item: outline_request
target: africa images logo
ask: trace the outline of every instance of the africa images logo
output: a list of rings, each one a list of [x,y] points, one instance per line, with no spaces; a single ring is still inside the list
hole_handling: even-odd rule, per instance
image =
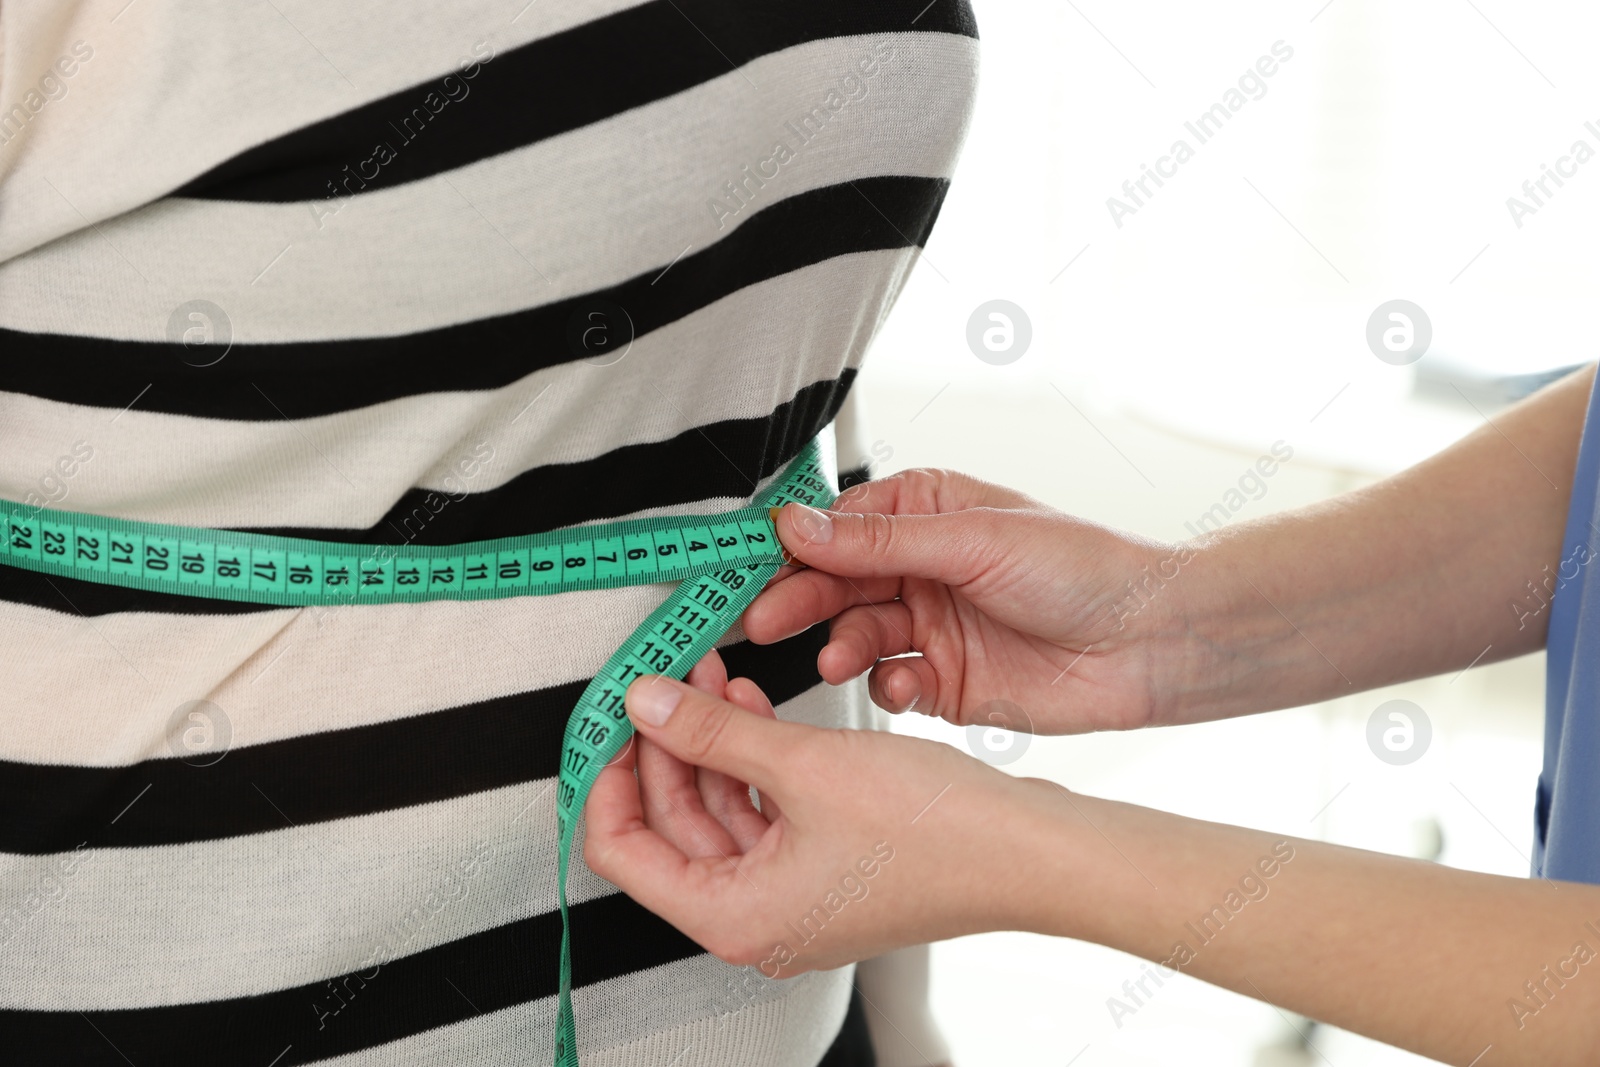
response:
[[[371,154],[354,165],[345,164],[337,183],[334,178],[327,181],[328,194],[323,202],[308,205],[321,230],[327,218],[339,213],[354,195],[379,178],[384,168],[399,158],[403,149],[422,135],[430,123],[451,104],[464,102],[472,91],[469,84],[496,55],[493,45],[484,39],[472,45],[472,55],[459,60],[457,73],[444,76],[436,87],[430,87],[405,114],[389,119],[381,139],[375,142]]]

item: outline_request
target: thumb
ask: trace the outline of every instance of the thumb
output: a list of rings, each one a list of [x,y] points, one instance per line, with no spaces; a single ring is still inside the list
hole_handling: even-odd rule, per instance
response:
[[[625,707],[636,730],[684,762],[727,774],[764,791],[779,789],[780,769],[802,733],[815,728],[762,717],[686,684],[664,676],[643,676],[632,682],[625,695]]]
[[[821,511],[796,502],[783,506],[775,524],[784,548],[803,563],[834,574],[849,577],[913,577],[931,579],[951,585],[962,585],[978,574],[994,546],[992,510],[979,508],[944,514],[894,514]]]

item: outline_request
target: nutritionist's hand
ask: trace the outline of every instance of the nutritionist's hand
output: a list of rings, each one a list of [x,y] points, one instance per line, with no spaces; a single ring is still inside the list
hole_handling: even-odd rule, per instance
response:
[[[994,878],[1026,831],[1041,784],[1013,779],[943,744],[876,732],[828,730],[776,720],[765,696],[748,678],[730,681],[714,652],[690,676],[691,685],[649,675],[631,684],[625,703],[639,736],[633,751],[602,771],[588,801],[585,858],[591,868],[727,962],[758,967],[768,979],[838,966],[908,945],[1014,924],[1009,880]],[[760,791],[758,808],[745,783]]]
[[[1161,721],[1159,694],[1182,687],[1177,675],[1192,660],[1178,574],[1193,558],[1187,550],[1143,540],[1055,511],[1017,492],[947,470],[912,470],[852,488],[827,513],[793,503],[783,508],[776,523],[782,542],[810,568],[787,572],[765,590],[744,615],[744,632],[757,643],[771,643],[832,618],[830,639],[817,660],[823,679],[835,685],[868,671],[873,701],[891,711],[913,710],[965,726],[975,723],[1048,734],[1134,728]]]

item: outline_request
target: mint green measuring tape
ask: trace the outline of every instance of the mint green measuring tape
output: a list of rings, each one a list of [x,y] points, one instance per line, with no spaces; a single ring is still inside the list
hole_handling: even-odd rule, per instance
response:
[[[593,782],[633,735],[622,697],[632,679],[651,673],[682,679],[731,627],[785,560],[774,527],[775,509],[791,500],[826,508],[836,498],[814,440],[792,461],[759,504],[714,515],[667,516],[575,527],[534,535],[443,546],[356,545],[152,523],[44,509],[0,499],[0,564],[123,587],[290,607],[543,595],[673,581],[680,584],[611,657],[589,683],[566,722],[558,784],[559,898],[563,926],[555,1046],[555,1067],[578,1067],[575,1017],[572,1009],[570,931],[566,886],[573,837]]]

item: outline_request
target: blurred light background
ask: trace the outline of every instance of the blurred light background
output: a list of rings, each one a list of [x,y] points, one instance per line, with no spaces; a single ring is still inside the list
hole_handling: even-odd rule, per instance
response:
[[[1323,0],[1199,5],[1160,0],[1131,6],[1102,0],[977,0],[984,63],[976,119],[939,225],[860,379],[883,473],[914,466],[950,466],[1016,487],[1062,509],[1158,538],[1176,539],[1279,440],[1295,452],[1233,521],[1307,504],[1372,481],[1438,450],[1495,415],[1500,378],[1593,360],[1587,327],[1599,269],[1592,245],[1600,202],[1600,159],[1588,161],[1517,225],[1505,202],[1582,139],[1598,150],[1600,72],[1587,54],[1600,12],[1573,2]],[[1526,875],[1542,726],[1543,656],[1532,656],[1315,706],[1220,724],[1072,738],[1036,738],[1008,770],[1188,815],[1413,856],[1440,851],[1441,862],[1478,871]],[[1106,1004],[1140,968],[1137,959],[1093,946],[1021,935],[986,935],[936,946],[933,997],[960,1065],[1383,1065],[1428,1062],[1327,1027],[1309,1031],[1314,1050],[1293,1049],[1305,1021],[1181,976],[1118,1026]],[[1388,766],[1366,746],[1365,723],[1378,704],[1398,696],[1423,707],[1435,731],[1429,751],[1411,766]],[[1411,367],[1380,362],[1365,343],[1368,316],[1395,298],[1419,304],[1433,324],[1429,354]],[[977,359],[965,340],[969,315],[992,298],[1017,303],[1032,321],[1032,344],[1016,362],[998,366]],[[1293,54],[1204,145],[1185,130],[1281,40]],[[1117,226],[1105,203],[1182,137],[1196,153]],[[896,728],[964,745],[963,733],[942,723],[902,718]]]

